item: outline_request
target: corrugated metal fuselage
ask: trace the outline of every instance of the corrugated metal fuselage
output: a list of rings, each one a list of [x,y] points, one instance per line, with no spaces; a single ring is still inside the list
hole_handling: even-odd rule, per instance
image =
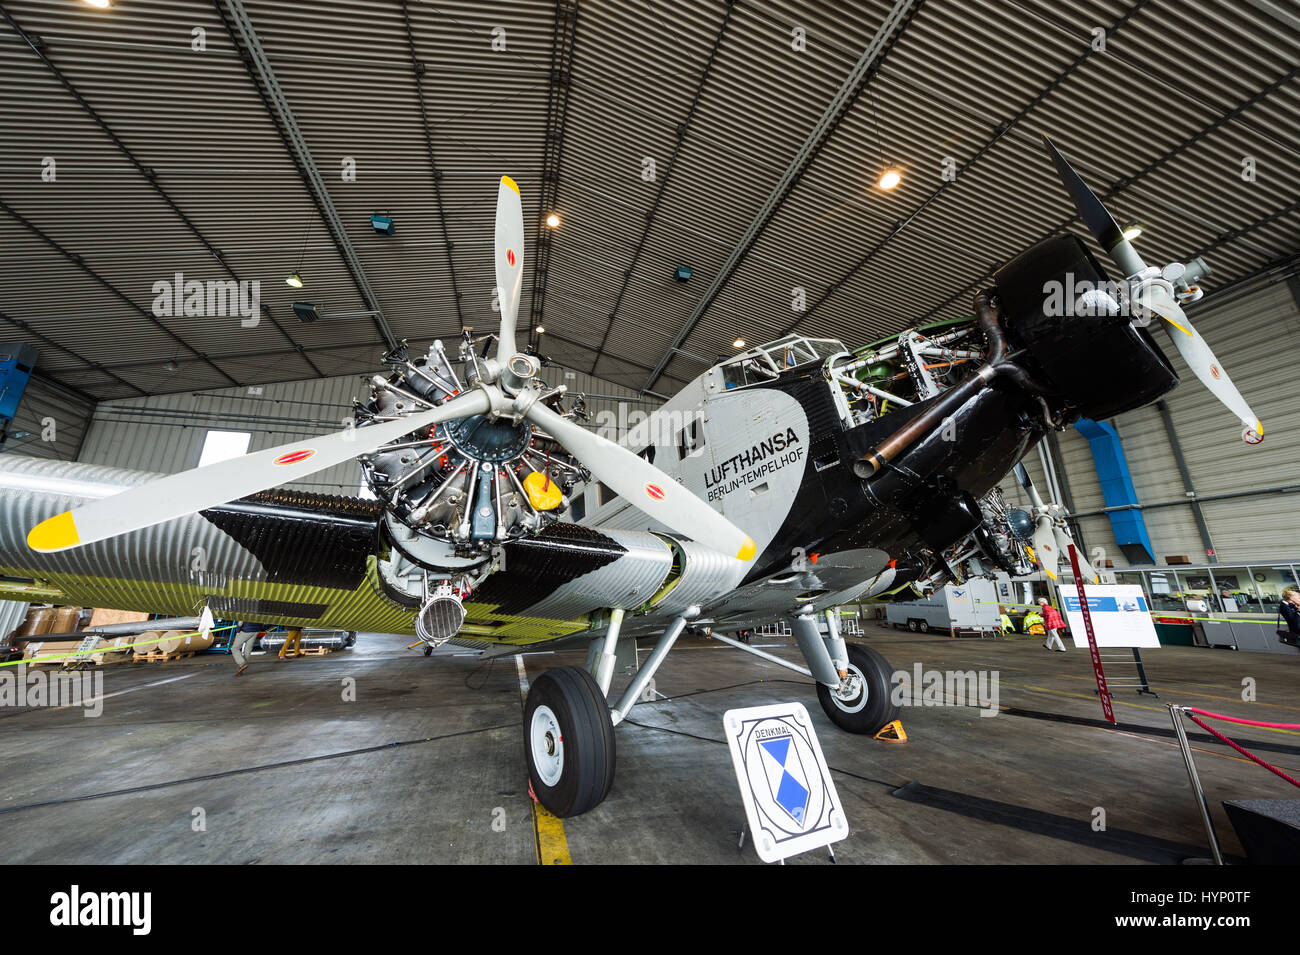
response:
[[[629,611],[625,633],[649,633],[692,604],[720,629],[754,626],[809,605],[822,610],[889,582],[892,562],[935,543],[958,491],[979,496],[997,483],[1040,434],[1017,392],[993,388],[974,398],[956,417],[956,435],[931,435],[907,455],[917,480],[883,496],[853,476],[851,462],[925,406],[901,409],[854,429],[844,427],[818,366],[808,366],[762,384],[735,390],[710,390],[702,376],[630,433],[626,441],[753,536],[760,552],[753,562],[742,562],[666,532],[621,498],[594,507],[580,525],[562,524],[505,546],[506,564],[467,599],[467,638],[507,644],[536,643],[600,627],[605,609],[618,605]],[[0,596],[183,614],[209,602],[219,616],[282,624],[412,633],[413,604],[384,585],[378,566],[387,556],[380,506],[371,501],[274,491],[57,555],[33,553],[24,544],[27,530],[52,513],[154,478],[150,473],[0,455],[0,571]]]

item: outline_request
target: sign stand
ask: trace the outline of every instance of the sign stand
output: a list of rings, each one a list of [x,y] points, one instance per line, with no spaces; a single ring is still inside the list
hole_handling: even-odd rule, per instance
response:
[[[1136,668],[1136,677],[1138,682],[1132,683],[1110,684],[1117,688],[1136,688],[1138,695],[1147,694],[1159,699],[1159,694],[1151,689],[1145,670],[1139,647],[1131,648],[1133,664]],[[1101,657],[1103,661],[1123,663],[1129,662],[1127,658],[1122,656]]]
[[[738,845],[738,849],[743,849],[747,833],[747,821],[742,821]],[[833,845],[829,844],[826,846],[828,853],[829,861],[833,864],[837,864],[837,859],[833,849]],[[784,859],[781,859],[779,864],[784,865]]]

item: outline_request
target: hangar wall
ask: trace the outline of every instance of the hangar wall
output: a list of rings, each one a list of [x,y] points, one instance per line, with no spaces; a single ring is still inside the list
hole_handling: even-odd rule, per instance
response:
[[[1283,281],[1216,305],[1211,299],[1190,308],[1188,314],[1265,426],[1265,442],[1252,448],[1240,440],[1241,426],[1197,380],[1160,330],[1154,334],[1180,375],[1181,384],[1166,398],[1198,498],[1289,484],[1299,492],[1252,495],[1201,504],[1220,563],[1300,560],[1300,370],[1295,342],[1300,341],[1300,308],[1292,286]],[[1120,436],[1159,565],[1169,556],[1187,556],[1194,565],[1208,563],[1191,508],[1184,503],[1165,507],[1150,507],[1159,502],[1187,500],[1158,409],[1150,405],[1111,420]],[[1088,550],[1101,546],[1117,568],[1129,565],[1114,540],[1108,517],[1094,512],[1105,506],[1088,443],[1073,427],[1058,436],[1061,453],[1056,469],[1065,471]],[[1031,452],[1025,462],[1041,494],[1048,495],[1037,452]],[[1001,485],[1009,501],[1026,502],[1017,483],[1010,479]]]
[[[214,430],[251,432],[250,452],[338,430],[351,415],[352,402],[369,394],[362,376],[347,376],[101,402],[97,407],[79,458],[82,462],[169,474],[197,466],[207,432]],[[635,391],[554,364],[543,371],[548,382],[588,396],[589,427],[607,426],[606,437],[619,437],[625,432],[629,416],[638,410],[648,413],[660,402],[638,398]],[[320,493],[356,496],[361,484],[360,470],[351,462],[312,475],[305,481],[289,486]]]
[[[10,429],[12,433],[27,432],[29,436],[11,439],[6,443],[4,453],[13,453],[33,457],[72,460],[77,459],[95,404],[83,396],[47,379],[33,376],[26,388]]]

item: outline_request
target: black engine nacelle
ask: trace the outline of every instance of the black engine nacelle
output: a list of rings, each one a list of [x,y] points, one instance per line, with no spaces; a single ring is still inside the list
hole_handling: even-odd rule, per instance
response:
[[[1027,348],[1030,357],[1020,362],[1044,385],[1085,418],[1100,419],[1150,403],[1175,387],[1180,379],[1146,328],[1134,327],[1125,308],[1112,315],[1088,303],[1084,293],[1111,287],[1103,269],[1078,237],[1066,234],[1037,244],[994,273],[1003,320],[1011,348]]]

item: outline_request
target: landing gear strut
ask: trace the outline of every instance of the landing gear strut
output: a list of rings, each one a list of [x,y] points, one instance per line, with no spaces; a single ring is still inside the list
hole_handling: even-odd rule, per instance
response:
[[[610,634],[596,666],[601,682],[585,669],[567,666],[546,671],[532,683],[524,705],[524,743],[533,795],[548,810],[561,818],[580,814],[597,806],[611,790],[615,766],[614,727],[626,717],[690,620],[699,613],[699,608],[692,605],[672,620],[656,646],[612,710],[606,698],[613,671],[614,647],[623,617],[621,610],[612,615]]]

